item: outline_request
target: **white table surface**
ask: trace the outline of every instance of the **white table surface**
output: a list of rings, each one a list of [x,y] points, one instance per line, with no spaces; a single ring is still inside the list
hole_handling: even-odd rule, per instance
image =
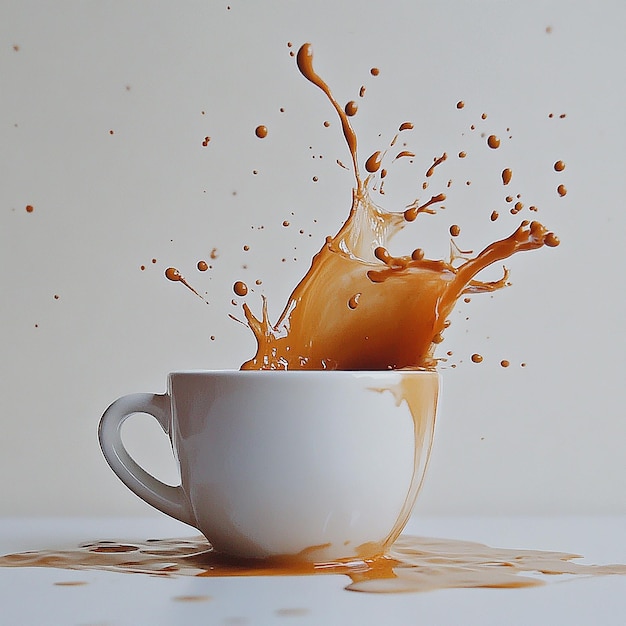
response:
[[[456,589],[422,593],[394,594],[355,593],[344,590],[348,578],[339,576],[203,578],[191,577],[161,577],[100,571],[78,571],[42,568],[0,568],[0,624],[10,626],[78,625],[88,626],[192,624],[221,624],[225,626],[343,624],[463,625],[468,624],[494,625],[581,624],[622,625],[626,623],[626,576],[558,578],[544,586],[518,589]],[[503,548],[554,550],[583,554],[583,563],[626,563],[626,516],[620,517],[414,517],[406,528],[406,533],[476,541]],[[109,539],[137,540],[152,537],[181,537],[197,535],[193,529],[163,517],[138,518],[0,518],[0,554],[56,548],[73,548],[86,541]],[[205,601],[177,602],[175,596],[210,596]],[[72,581],[88,583],[76,586],[54,584]]]

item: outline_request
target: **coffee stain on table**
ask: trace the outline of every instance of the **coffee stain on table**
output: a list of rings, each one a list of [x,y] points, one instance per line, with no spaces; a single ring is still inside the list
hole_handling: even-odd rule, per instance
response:
[[[205,595],[181,595],[177,596],[173,596],[172,600],[182,602],[205,602],[211,600],[211,596]]]
[[[191,576],[198,577],[298,576],[307,575],[346,575],[350,580],[346,590],[375,593],[421,592],[457,588],[515,588],[539,586],[562,577],[626,575],[626,564],[591,565],[574,562],[580,555],[565,552],[495,548],[483,544],[459,540],[430,538],[401,535],[386,553],[374,558],[316,563],[310,563],[287,556],[256,560],[233,559],[216,553],[204,537],[172,539],[151,539],[139,542],[123,541],[98,541],[63,550],[47,550],[23,552],[0,557],[0,567],[41,567],[74,570],[90,570],[140,574],[165,577]],[[193,596],[193,600],[209,600],[209,596]],[[191,596],[185,596],[185,601],[191,601]]]
[[[59,581],[54,583],[55,586],[67,587],[82,586],[89,584],[85,581]]]

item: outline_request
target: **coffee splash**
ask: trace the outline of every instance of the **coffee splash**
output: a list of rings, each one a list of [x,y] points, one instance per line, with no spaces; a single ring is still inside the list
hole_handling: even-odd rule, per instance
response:
[[[401,536],[385,554],[372,559],[357,559],[319,563],[312,563],[287,557],[276,557],[260,561],[227,558],[214,552],[204,537],[184,539],[153,539],[145,541],[98,541],[67,550],[34,551],[0,556],[0,567],[41,567],[74,570],[92,570],[154,575],[162,577],[186,576],[215,577],[320,575],[346,575],[350,580],[346,590],[379,593],[421,592],[453,588],[506,588],[538,586],[556,580],[554,575],[597,576],[626,574],[626,565],[589,565],[572,562],[578,555],[559,552],[494,548],[478,543],[455,540]]]
[[[246,302],[243,306],[245,318],[256,339],[256,355],[242,365],[242,369],[384,370],[405,368],[432,369],[436,364],[434,353],[456,302],[463,294],[495,291],[507,285],[508,271],[498,281],[484,282],[475,278],[483,269],[516,253],[559,244],[558,238],[537,221],[523,221],[509,237],[492,243],[473,258],[468,258],[455,247],[449,260],[427,259],[420,247],[405,256],[392,256],[387,249],[393,237],[421,214],[434,214],[447,196],[440,192],[424,202],[416,200],[401,212],[388,211],[373,202],[369,189],[387,173],[385,169],[376,177],[386,153],[377,150],[365,161],[366,179],[361,176],[357,151],[357,137],[349,118],[357,113],[357,104],[352,101],[342,108],[327,84],[314,70],[312,46],[307,43],[296,54],[297,65],[303,76],[324,92],[338,115],[351,158],[355,180],[349,217],[335,237],[329,237],[313,259],[310,269],[294,290],[277,322],[270,322],[267,301],[263,299],[261,318],[256,317]],[[427,179],[447,157],[445,153],[435,159],[426,173]],[[501,142],[496,136],[490,136],[486,143],[495,150]],[[414,153],[403,149],[394,158],[415,157]],[[413,127],[409,121],[399,127],[399,132]]]

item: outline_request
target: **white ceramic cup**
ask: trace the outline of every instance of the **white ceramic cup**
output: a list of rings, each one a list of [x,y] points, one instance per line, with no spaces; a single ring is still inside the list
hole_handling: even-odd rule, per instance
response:
[[[440,380],[437,372],[417,371],[361,372],[351,371],[188,371],[169,374],[167,394],[132,394],[118,399],[106,410],[100,422],[99,437],[104,456],[116,475],[137,495],[157,509],[200,530],[218,552],[239,557],[287,556],[317,562],[349,558],[364,558],[382,553],[398,536],[411,514],[427,465],[433,437]],[[180,470],[181,485],[169,487],[149,474],[130,457],[121,439],[121,424],[135,412],[151,414],[170,437]]]

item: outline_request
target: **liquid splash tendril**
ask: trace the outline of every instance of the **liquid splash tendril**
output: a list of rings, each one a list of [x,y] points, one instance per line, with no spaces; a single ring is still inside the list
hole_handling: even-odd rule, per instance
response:
[[[355,180],[349,217],[337,234],[327,238],[322,248],[313,259],[310,269],[294,290],[277,322],[271,323],[268,316],[267,301],[263,299],[262,315],[259,319],[245,302],[243,308],[246,320],[256,339],[257,353],[242,365],[242,369],[332,369],[347,370],[432,369],[436,364],[434,353],[456,302],[463,294],[495,291],[507,285],[508,271],[504,269],[502,279],[490,283],[475,278],[483,269],[518,252],[559,244],[558,238],[537,221],[525,221],[508,237],[490,244],[473,258],[465,258],[461,253],[453,252],[449,260],[427,259],[419,247],[406,256],[392,257],[386,249],[393,237],[421,214],[434,214],[445,199],[445,193],[440,193],[421,203],[417,199],[401,212],[388,211],[373,202],[369,190],[382,158],[381,152],[375,152],[366,162],[367,178],[361,176],[357,152],[357,136],[349,120],[351,113],[340,106],[326,83],[314,70],[312,46],[306,42],[297,52],[297,65],[302,75],[324,92],[337,113],[351,157]],[[448,157],[445,153],[436,159],[425,175],[431,176],[435,168]],[[399,131],[410,129],[413,125],[404,123]]]

